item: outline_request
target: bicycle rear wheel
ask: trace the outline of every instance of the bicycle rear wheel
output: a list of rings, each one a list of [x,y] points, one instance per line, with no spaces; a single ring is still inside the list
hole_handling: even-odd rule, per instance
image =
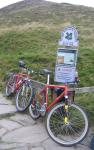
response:
[[[25,81],[19,89],[16,95],[16,107],[18,111],[25,111],[29,106],[31,102],[32,98],[32,92],[33,94],[32,90],[33,91],[32,85],[29,81]]]
[[[15,75],[13,73],[9,78],[7,84],[6,83],[5,94],[7,96],[9,96],[14,93],[15,89],[16,79],[15,80]]]
[[[88,129],[88,121],[87,117],[85,113],[78,105],[72,104],[69,106],[68,111],[68,120],[66,124],[64,120],[65,113],[64,110],[64,103],[59,103],[55,105],[49,112],[46,119],[46,127],[49,134],[52,139],[56,142],[64,146],[72,146],[82,141],[85,137],[87,133]]]

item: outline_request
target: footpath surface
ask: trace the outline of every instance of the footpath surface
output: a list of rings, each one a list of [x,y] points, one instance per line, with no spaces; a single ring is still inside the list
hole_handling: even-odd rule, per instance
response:
[[[7,99],[1,94],[0,95],[0,150],[90,150],[90,148],[89,147],[92,136],[92,131],[90,131],[84,141],[81,143],[73,147],[63,147],[56,143],[51,139],[47,133],[43,119],[40,119],[36,121],[32,120],[30,116],[29,115],[28,111],[25,113],[18,113],[15,106],[12,101]]]

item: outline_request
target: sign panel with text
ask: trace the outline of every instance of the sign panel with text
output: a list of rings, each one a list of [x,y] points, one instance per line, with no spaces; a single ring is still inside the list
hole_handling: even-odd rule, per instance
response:
[[[57,82],[64,83],[71,83],[75,82],[75,67],[71,66],[66,66],[60,65],[59,67],[59,65],[55,67],[55,76],[54,80]]]

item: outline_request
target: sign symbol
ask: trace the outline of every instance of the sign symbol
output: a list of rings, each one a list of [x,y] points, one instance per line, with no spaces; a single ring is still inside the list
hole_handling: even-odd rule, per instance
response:
[[[69,40],[73,39],[72,38],[72,33],[68,33],[67,31],[65,38]]]

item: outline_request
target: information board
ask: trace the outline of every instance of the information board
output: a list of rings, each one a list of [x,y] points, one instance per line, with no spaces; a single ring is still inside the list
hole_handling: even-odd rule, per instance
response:
[[[67,83],[74,83],[75,81],[76,64],[77,60],[77,50],[75,49],[59,48],[58,48],[57,52],[57,56],[55,70],[55,75],[54,79],[56,82]]]
[[[62,66],[56,66],[55,69],[55,79],[53,79],[57,82],[64,83],[71,83],[75,82],[75,72],[76,68],[71,66],[66,66],[60,65]]]
[[[57,51],[57,56],[56,65],[61,65],[59,64],[63,65],[67,65],[76,66],[77,58],[77,50],[73,49],[71,49],[59,48]]]

